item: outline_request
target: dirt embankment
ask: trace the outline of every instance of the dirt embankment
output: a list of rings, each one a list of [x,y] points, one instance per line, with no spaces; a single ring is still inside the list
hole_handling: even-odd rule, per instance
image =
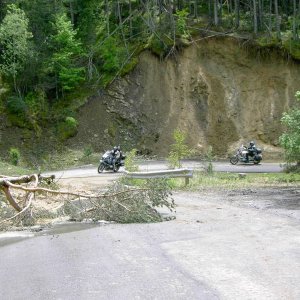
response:
[[[224,156],[240,144],[254,140],[268,153],[278,152],[278,138],[282,131],[280,121],[281,115],[295,102],[294,93],[300,89],[298,80],[300,73],[299,64],[288,60],[271,50],[259,50],[231,38],[206,39],[205,40],[184,49],[174,57],[163,61],[146,51],[141,54],[139,63],[133,71],[122,79],[117,80],[106,90],[100,90],[90,97],[86,105],[82,107],[78,115],[79,129],[78,135],[66,143],[73,149],[84,149],[90,144],[97,153],[117,144],[122,145],[125,150],[136,148],[142,153],[163,156],[169,152],[169,145],[173,143],[172,134],[175,128],[179,128],[187,132],[187,140],[190,146],[200,154],[211,144],[215,153]],[[20,146],[25,149],[27,144],[40,143],[34,148],[51,147],[53,141],[47,136],[40,141],[36,141],[31,132],[16,128],[2,127],[6,124],[0,120],[0,143],[3,154],[11,147]]]
[[[174,58],[163,62],[148,52],[141,53],[139,64],[131,74],[117,81],[107,90],[93,96],[80,113],[80,126],[78,135],[69,143],[73,147],[82,147],[88,142],[98,149],[117,143],[149,153],[164,155],[169,151],[168,146],[172,141],[172,133],[176,127],[188,132],[188,143],[201,154],[208,145],[212,145],[216,153],[223,155],[240,143],[254,139],[268,150],[275,151],[281,131],[280,119],[282,114],[294,101],[294,94],[299,88],[298,80],[300,73],[299,65],[283,58],[274,52],[263,50],[253,50],[233,39],[211,39],[185,49]]]

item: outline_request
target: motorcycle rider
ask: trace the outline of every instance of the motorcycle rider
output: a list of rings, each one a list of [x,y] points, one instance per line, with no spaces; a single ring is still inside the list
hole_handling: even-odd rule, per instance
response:
[[[249,146],[247,148],[246,158],[246,162],[249,162],[249,156],[253,157],[255,155],[257,148],[256,150],[256,146],[254,142],[255,141],[250,141]]]
[[[115,168],[115,163],[120,159],[121,155],[121,151],[120,146],[114,146],[112,151],[111,149],[112,159],[112,163]]]

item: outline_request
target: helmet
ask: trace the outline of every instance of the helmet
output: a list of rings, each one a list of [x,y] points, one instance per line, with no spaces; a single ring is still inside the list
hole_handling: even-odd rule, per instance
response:
[[[120,149],[120,145],[118,145],[117,147],[117,151],[118,149],[120,152],[121,147]]]
[[[256,144],[252,141],[248,144],[250,144],[250,146],[254,146]]]
[[[117,150],[117,146],[114,146],[113,149],[115,152]]]

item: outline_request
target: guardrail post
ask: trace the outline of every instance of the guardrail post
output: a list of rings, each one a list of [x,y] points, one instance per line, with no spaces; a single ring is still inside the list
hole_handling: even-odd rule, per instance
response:
[[[186,187],[189,183],[189,177],[185,177],[185,185]]]

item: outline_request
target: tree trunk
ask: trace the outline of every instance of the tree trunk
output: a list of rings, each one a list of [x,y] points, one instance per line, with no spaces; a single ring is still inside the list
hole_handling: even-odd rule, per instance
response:
[[[212,0],[209,0],[208,4],[209,14],[209,24],[210,26],[213,22],[213,18],[212,7]]]
[[[132,11],[131,0],[129,0],[129,21],[130,33],[130,37],[131,39],[133,35],[132,20]]]
[[[70,0],[69,4],[70,14],[71,19],[71,23],[74,25],[75,20],[74,15],[73,0]]]
[[[105,0],[105,8],[106,20],[107,36],[111,35],[110,34],[110,30],[109,17],[109,5],[108,0]]]
[[[214,25],[217,26],[219,25],[219,21],[218,10],[218,0],[214,0]]]
[[[252,0],[253,10],[253,14],[254,30],[254,34],[257,35],[258,31],[257,15],[257,5],[256,0]]]
[[[119,25],[120,27],[123,40],[125,48],[126,48],[127,54],[129,54],[128,46],[126,40],[124,32],[122,16],[121,11],[120,1],[118,0],[117,3],[117,13],[119,21]]]
[[[240,22],[240,2],[239,0],[235,0],[235,28],[239,28]]]
[[[272,15],[272,6],[273,8],[272,4],[272,0],[270,0],[269,13],[269,31],[271,35],[272,33],[273,28]]]
[[[227,6],[228,6],[228,13],[231,14],[233,10],[232,7],[233,7],[232,4],[232,0],[229,0],[229,2]]]
[[[281,38],[280,25],[280,19],[278,7],[278,0],[274,0],[275,15],[276,19],[276,35],[278,40],[282,39]]]
[[[192,15],[192,5],[191,0],[188,0],[188,6],[190,15]]]
[[[195,18],[198,18],[198,0],[194,0],[194,14]]]
[[[258,27],[261,30],[263,30],[263,12],[264,14],[263,9],[263,2],[262,0],[258,0],[258,24],[259,22]]]
[[[219,17],[219,25],[223,24],[222,23],[222,19],[223,7],[223,0],[220,1]]]
[[[292,29],[293,35],[293,40],[297,40],[297,28],[296,24],[297,10],[296,0],[293,0],[293,31]]]

